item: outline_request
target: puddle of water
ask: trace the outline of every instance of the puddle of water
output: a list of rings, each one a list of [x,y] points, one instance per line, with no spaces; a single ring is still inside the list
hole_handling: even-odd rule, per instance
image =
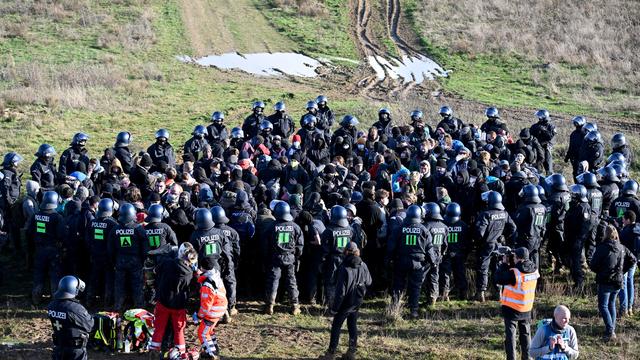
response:
[[[237,69],[252,74],[262,76],[275,76],[284,74],[305,77],[317,77],[316,69],[322,65],[319,61],[304,55],[295,53],[257,53],[249,54],[227,53],[220,55],[213,55],[195,59],[187,56],[177,56],[178,60],[203,66],[211,66],[223,69]]]
[[[397,59],[393,58],[389,60],[379,56],[368,56],[368,62],[373,69],[378,79],[382,80],[387,76],[394,80],[402,78],[403,82],[409,82],[414,81],[417,85],[426,80],[433,80],[437,76],[448,77],[448,71],[446,71],[434,61],[426,57],[422,56],[411,57],[403,56],[401,61]]]

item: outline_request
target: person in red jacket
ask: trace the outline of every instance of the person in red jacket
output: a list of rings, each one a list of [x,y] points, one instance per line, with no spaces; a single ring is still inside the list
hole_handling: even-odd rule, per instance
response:
[[[200,320],[197,334],[202,346],[202,358],[219,359],[219,348],[215,332],[215,328],[218,322],[224,315],[228,305],[225,288],[219,272],[215,269],[211,269],[199,276],[198,281],[201,285],[200,292],[200,307],[196,317]]]

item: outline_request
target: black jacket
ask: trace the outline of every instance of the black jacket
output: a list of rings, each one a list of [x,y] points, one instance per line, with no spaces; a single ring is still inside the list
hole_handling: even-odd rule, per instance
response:
[[[115,147],[114,152],[115,156],[120,162],[124,173],[129,174],[133,168],[134,164],[131,153],[128,147]]]
[[[193,278],[193,271],[184,260],[173,258],[169,258],[158,265],[155,270],[157,277],[156,281],[157,287],[156,295],[159,302],[164,306],[173,309],[185,309],[187,301],[189,285]]]
[[[589,265],[592,271],[596,272],[596,283],[599,285],[605,285],[612,286],[618,289],[622,287],[625,258],[625,249],[623,245],[618,242],[610,240],[605,240],[597,245],[592,259]]]
[[[90,159],[89,159],[88,155],[88,151],[85,147],[71,146],[64,151],[60,157],[58,170],[61,175],[68,175],[73,172],[77,170],[78,163],[83,162],[88,169]]]
[[[176,159],[174,150],[171,144],[167,142],[168,143],[163,144],[156,142],[147,148],[147,152],[150,156],[155,167],[159,167],[161,161],[165,162],[169,167],[176,168]]]
[[[372,279],[367,266],[360,258],[353,255],[348,255],[338,268],[336,276],[336,289],[334,301],[331,308],[335,312],[350,312],[357,311],[362,303],[366,292],[366,288],[372,284]]]
[[[570,134],[569,145],[567,152],[565,156],[565,161],[570,161],[573,163],[577,161],[579,157],[580,148],[584,139],[584,134],[581,128],[575,130]]]
[[[621,243],[625,246],[638,258],[640,255],[640,223],[635,223],[625,226],[620,232],[620,237]]]
[[[79,347],[78,345],[86,342],[94,324],[93,318],[81,304],[75,299],[61,299],[50,302],[48,306],[48,317],[51,322],[53,329],[53,342],[55,347],[66,347],[70,348]]]

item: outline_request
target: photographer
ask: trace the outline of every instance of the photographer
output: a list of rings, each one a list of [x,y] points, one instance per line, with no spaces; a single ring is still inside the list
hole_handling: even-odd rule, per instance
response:
[[[570,310],[565,306],[559,305],[555,308],[553,318],[549,322],[539,326],[532,341],[529,356],[536,359],[574,359],[579,356],[578,343],[576,332],[574,328],[568,324],[571,316]]]
[[[505,350],[507,360],[514,360],[516,356],[516,346],[515,331],[517,325],[520,339],[521,355],[522,359],[528,359],[530,344],[530,333],[531,311],[533,307],[536,286],[539,275],[534,263],[529,260],[529,252],[525,247],[517,248],[513,253],[508,253],[503,256],[495,275],[495,284],[503,286],[501,298],[502,310],[505,327]]]

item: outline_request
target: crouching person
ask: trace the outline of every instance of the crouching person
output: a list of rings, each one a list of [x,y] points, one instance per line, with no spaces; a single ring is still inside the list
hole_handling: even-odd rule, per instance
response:
[[[225,314],[228,304],[225,287],[218,270],[212,269],[207,271],[198,278],[198,282],[201,284],[200,293],[200,307],[197,316],[199,322],[198,333],[198,337],[202,346],[202,357],[210,359],[219,359],[219,348],[215,332],[215,328],[218,322]]]
[[[198,257],[197,253],[190,243],[183,243],[179,249],[177,258],[169,258],[158,264],[155,271],[157,278],[157,289],[156,293],[157,301],[154,314],[155,318],[154,325],[155,329],[149,350],[160,351],[162,342],[168,321],[171,321],[175,348],[181,353],[185,353],[186,349],[185,344],[184,330],[186,325],[186,306],[188,297],[189,285],[193,278],[194,271],[197,269]]]
[[[344,251],[345,257],[337,271],[336,290],[333,302],[330,306],[335,315],[332,324],[329,348],[325,354],[321,359],[330,360],[335,359],[341,328],[346,319],[349,335],[349,349],[342,359],[354,359],[357,346],[357,320],[359,309],[362,303],[367,289],[372,283],[372,279],[367,266],[360,258],[360,252],[357,246],[354,242],[349,242]]]

